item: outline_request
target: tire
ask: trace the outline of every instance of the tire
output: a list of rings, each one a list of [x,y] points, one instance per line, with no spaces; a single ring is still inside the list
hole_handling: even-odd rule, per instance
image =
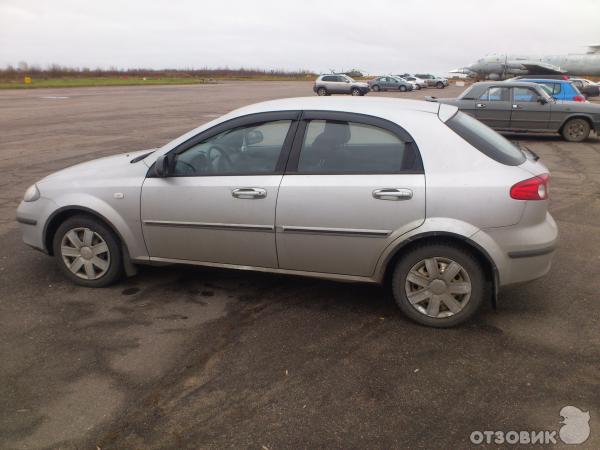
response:
[[[354,96],[361,96],[362,94],[360,89],[356,88],[352,88],[351,91],[351,95]]]
[[[406,92],[407,90],[406,86],[402,85],[399,88],[400,91],[402,92]]]
[[[563,126],[561,130],[561,134],[566,141],[573,142],[581,142],[587,139],[589,136],[591,128],[589,123],[585,119],[579,118],[574,118],[568,120]]]
[[[373,85],[371,89],[375,92],[379,92],[380,90],[380,86],[378,85]]]
[[[89,215],[76,215],[65,220],[58,228],[53,239],[53,246],[54,256],[62,272],[73,282],[79,285],[89,287],[106,287],[117,281],[122,276],[123,268],[121,245],[118,238],[112,230],[101,221]]]
[[[404,314],[417,323],[432,327],[444,328],[459,325],[470,319],[480,308],[486,296],[485,277],[481,265],[473,254],[458,246],[447,244],[427,244],[413,248],[397,262],[392,275],[392,290],[395,301]],[[449,283],[444,278],[444,271],[451,267],[456,273]],[[438,270],[437,274],[429,275],[428,267]]]
[[[328,94],[327,89],[323,87],[321,87],[317,89],[317,95],[320,96],[327,96]]]
[[[439,89],[443,89],[445,87],[443,82],[440,81],[436,83],[436,87]]]
[[[415,86],[416,91],[417,90],[421,90],[421,86],[417,84]]]

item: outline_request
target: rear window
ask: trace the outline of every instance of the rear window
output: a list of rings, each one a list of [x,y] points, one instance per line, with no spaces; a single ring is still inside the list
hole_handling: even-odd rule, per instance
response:
[[[445,123],[445,124],[461,137],[484,154],[498,162],[507,165],[516,166],[525,162],[526,158],[522,151],[508,140],[481,122],[462,112],[458,112]]]

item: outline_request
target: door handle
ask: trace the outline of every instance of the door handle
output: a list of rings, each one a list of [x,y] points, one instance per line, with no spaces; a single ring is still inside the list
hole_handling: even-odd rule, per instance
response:
[[[512,107],[514,109],[520,109],[521,107],[521,106],[517,104],[513,104]]]
[[[377,189],[372,192],[372,196],[376,199],[383,200],[389,200],[394,201],[407,200],[411,199],[413,195],[413,191],[409,189],[405,188],[380,188],[382,189]]]
[[[476,106],[478,108],[485,108],[486,106],[486,105],[481,103],[477,103]]]
[[[267,195],[267,191],[262,188],[237,188],[232,190],[232,196],[236,198],[243,199],[256,199],[265,198]]]

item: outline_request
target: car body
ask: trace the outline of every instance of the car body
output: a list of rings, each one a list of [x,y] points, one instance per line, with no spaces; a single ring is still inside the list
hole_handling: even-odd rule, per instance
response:
[[[345,74],[323,74],[318,77],[313,86],[313,91],[319,95],[324,96],[334,94],[349,94],[355,96],[361,96],[366,94],[370,91],[368,83],[356,81],[347,75]]]
[[[548,92],[554,99],[559,101],[580,102],[584,102],[585,98],[583,95],[571,81],[572,80],[539,78],[520,78],[519,81],[536,83],[545,86]]]
[[[414,76],[421,79],[425,81],[428,87],[435,87],[439,89],[444,88],[448,86],[448,81],[446,78],[440,77],[430,74],[415,74]]]
[[[546,87],[539,83],[528,82],[520,81],[509,81],[483,82],[475,83],[468,88],[458,98],[446,98],[442,99],[428,98],[428,100],[456,106],[461,110],[476,118],[496,130],[518,132],[560,132],[566,140],[577,142],[585,140],[589,135],[590,131],[595,130],[597,134],[600,129],[600,106],[588,102],[556,101],[549,94]]]
[[[494,299],[499,288],[541,277],[549,270],[557,238],[557,226],[548,212],[547,167],[490,129],[451,106],[436,103],[375,97],[366,99],[312,97],[275,100],[244,107],[213,120],[156,149],[107,157],[79,164],[48,176],[30,187],[16,212],[25,243],[52,255],[66,276],[78,284],[97,288],[117,281],[121,272],[134,273],[135,264],[179,263],[309,276],[345,281],[378,283],[391,282],[397,303],[406,314],[421,324],[440,327],[453,326],[470,318],[485,299]]]
[[[580,78],[569,78],[569,81],[587,98],[600,96],[600,86],[593,82],[589,80]]]
[[[370,89],[376,92],[381,91],[386,91],[391,90],[404,92],[413,90],[413,85],[409,82],[399,77],[394,76],[390,75],[380,76],[368,81]]]
[[[404,74],[406,75],[397,75],[404,79],[412,84],[415,88],[415,89],[419,90],[427,87],[427,83],[426,81],[422,79],[409,74]]]

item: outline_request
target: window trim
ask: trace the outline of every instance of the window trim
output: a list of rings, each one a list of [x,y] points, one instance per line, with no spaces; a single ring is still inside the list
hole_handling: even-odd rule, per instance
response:
[[[389,120],[378,117],[365,114],[337,111],[304,110],[301,115],[298,126],[292,145],[285,171],[285,175],[381,175],[390,174],[394,175],[399,174],[424,174],[422,158],[418,147],[411,135],[403,128],[399,125]],[[361,171],[327,172],[320,171],[314,172],[298,171],[298,167],[300,155],[308,124],[312,120],[325,120],[349,122],[357,123],[381,128],[392,133],[401,140],[408,146],[412,146],[416,153],[414,168],[410,169],[395,171],[390,170],[365,172]]]
[[[287,110],[283,111],[278,111],[248,114],[244,116],[240,116],[220,123],[208,129],[201,132],[187,140],[165,153],[166,156],[173,158],[171,163],[174,163],[174,157],[212,137],[230,129],[256,124],[286,120],[291,122],[286,136],[274,171],[272,172],[234,172],[228,173],[177,175],[171,174],[166,178],[178,178],[240,176],[260,176],[283,175],[297,128],[298,128],[299,118],[301,114],[301,110]],[[147,172],[147,178],[156,178],[154,171],[154,163]]]

